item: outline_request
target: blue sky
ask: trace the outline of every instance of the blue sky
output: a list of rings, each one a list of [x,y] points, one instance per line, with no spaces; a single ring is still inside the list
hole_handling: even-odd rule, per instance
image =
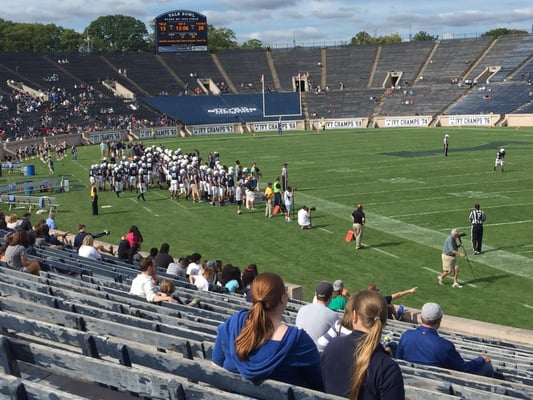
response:
[[[197,1],[183,0],[175,3],[161,0],[21,0],[3,0],[0,18],[17,22],[29,22],[52,23],[81,32],[92,21],[101,16],[119,14],[131,16],[144,22],[149,29],[149,22],[156,16],[165,12],[180,9],[196,11],[206,15],[209,24],[234,30],[240,44],[249,39],[259,39],[265,44],[284,47],[299,44],[330,45],[334,43],[347,42],[358,32],[365,31],[374,36],[387,35],[398,32],[404,39],[422,30],[441,37],[473,37],[493,28],[502,27],[526,30],[531,33],[533,22],[533,2],[529,1],[459,1],[455,0],[441,1],[403,1],[303,0],[239,0]]]

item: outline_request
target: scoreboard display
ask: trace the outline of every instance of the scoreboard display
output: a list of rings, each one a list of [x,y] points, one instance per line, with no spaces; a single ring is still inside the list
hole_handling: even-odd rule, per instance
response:
[[[206,16],[196,12],[185,10],[177,10],[164,13],[157,17],[155,22],[157,52],[177,52],[200,51],[207,51],[207,20]]]

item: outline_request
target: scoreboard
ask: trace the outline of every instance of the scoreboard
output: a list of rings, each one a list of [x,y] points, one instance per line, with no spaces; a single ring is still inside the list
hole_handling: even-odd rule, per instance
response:
[[[207,20],[206,16],[196,12],[185,10],[177,10],[164,13],[156,17],[155,23],[157,52],[176,52],[199,51],[207,51]]]

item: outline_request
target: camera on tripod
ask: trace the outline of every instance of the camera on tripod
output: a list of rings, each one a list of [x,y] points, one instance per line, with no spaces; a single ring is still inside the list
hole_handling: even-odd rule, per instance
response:
[[[461,238],[467,236],[467,234],[463,232],[459,232],[458,234],[458,238]]]

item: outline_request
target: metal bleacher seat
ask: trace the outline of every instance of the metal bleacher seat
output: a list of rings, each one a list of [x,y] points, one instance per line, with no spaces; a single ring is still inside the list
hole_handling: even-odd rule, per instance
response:
[[[41,276],[34,276],[0,266],[0,331],[17,334],[17,338],[32,337],[32,341],[51,342],[53,346],[73,346],[86,357],[125,360],[139,367],[176,374],[190,382],[200,382],[211,390],[218,390],[225,396],[230,392],[255,398],[330,398],[325,395],[277,382],[269,382],[256,386],[239,377],[212,365],[209,361],[218,324],[240,307],[247,306],[242,298],[215,293],[202,293],[202,302],[213,303],[213,311],[176,304],[154,305],[127,293],[130,279],[138,273],[133,265],[121,266],[81,259],[75,253],[41,248],[40,254],[51,270],[41,272]],[[530,379],[533,348],[441,331],[441,335],[453,341],[465,358],[481,353],[489,353],[496,368],[505,375],[505,381],[479,377],[472,384],[472,375],[399,361],[404,376],[407,399],[439,399],[456,398],[497,400],[507,398],[533,398],[533,386]],[[401,333],[416,326],[413,322],[391,321],[386,328],[387,336],[398,341]],[[101,268],[124,274],[120,282],[115,281],[112,275],[106,276],[101,273]],[[179,296],[188,297],[200,292],[193,289],[179,287]],[[57,268],[65,272],[71,270],[82,271],[82,278],[53,271]],[[143,394],[136,385],[126,388],[120,386],[119,391]],[[109,380],[100,381],[100,376],[95,376],[93,380],[109,386]],[[53,366],[54,373],[64,373],[61,366]],[[122,376],[122,370],[116,373],[114,364],[108,372]],[[61,355],[55,360],[60,363],[66,360]],[[85,359],[79,357],[76,362],[83,364]],[[301,303],[295,303],[294,315]],[[272,397],[275,390],[282,394]],[[236,302],[223,302],[228,298]],[[157,383],[149,378],[150,385]],[[194,388],[186,389],[195,394]]]

